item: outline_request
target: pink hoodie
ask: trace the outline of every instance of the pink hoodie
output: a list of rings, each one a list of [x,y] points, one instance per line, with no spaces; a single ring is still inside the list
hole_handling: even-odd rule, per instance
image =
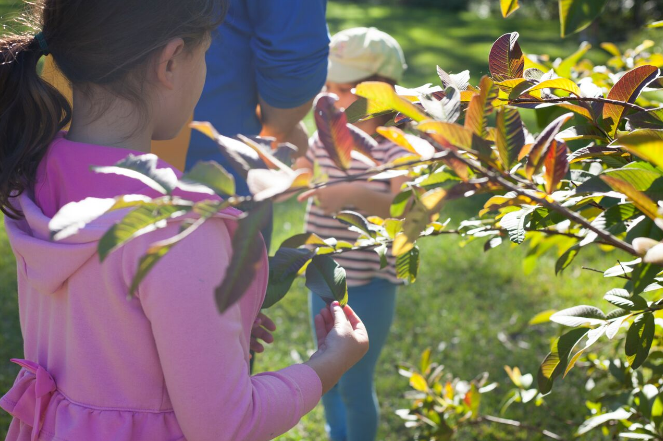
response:
[[[26,217],[18,221],[6,219],[6,229],[17,260],[20,315],[26,360],[16,361],[22,368],[12,389],[0,401],[0,406],[14,416],[7,440],[80,441],[259,441],[273,438],[291,429],[321,399],[321,380],[307,365],[295,365],[279,371],[249,376],[250,331],[265,295],[268,268],[266,260],[248,293],[222,316],[215,306],[214,293],[231,259],[230,241],[236,226],[234,210],[221,213],[171,250],[140,285],[137,296],[128,300],[128,289],[139,259],[151,243],[177,234],[179,221],[134,240],[109,256],[102,265],[96,252],[97,240],[125,213],[110,213],[90,223],[74,236],[60,242],[49,241],[49,220],[63,205],[89,197],[111,198],[121,194],[158,195],[136,180],[122,176],[97,174],[89,170],[90,165],[112,165],[134,151],[70,142],[61,134],[52,144],[39,169],[34,198],[25,193],[14,202]]]

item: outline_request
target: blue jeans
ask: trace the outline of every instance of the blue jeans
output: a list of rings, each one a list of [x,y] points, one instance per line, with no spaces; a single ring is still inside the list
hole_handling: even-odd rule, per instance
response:
[[[349,288],[349,304],[363,321],[369,334],[370,348],[368,352],[359,362],[343,375],[338,384],[322,397],[325,412],[327,433],[332,441],[374,441],[377,434],[379,415],[378,399],[375,392],[374,373],[377,362],[388,336],[394,315],[395,307],[396,285],[384,279],[374,278],[369,284]],[[315,316],[327,304],[318,296],[310,292],[310,304],[311,317]]]

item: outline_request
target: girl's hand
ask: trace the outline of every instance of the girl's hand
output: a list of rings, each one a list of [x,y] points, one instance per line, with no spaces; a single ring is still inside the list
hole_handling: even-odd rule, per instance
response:
[[[260,353],[264,352],[264,346],[257,340],[261,340],[265,343],[270,344],[275,340],[272,334],[276,329],[276,325],[269,317],[260,312],[254,323],[252,328],[250,344],[250,349],[256,353]]]
[[[327,215],[331,215],[337,213],[345,208],[354,204],[353,190],[350,183],[341,183],[327,187],[323,187],[316,189],[307,191],[298,196],[298,201],[302,202],[313,197],[317,198],[319,208]],[[359,190],[359,186],[355,186],[355,190]]]
[[[313,368],[321,379],[324,393],[336,384],[342,375],[363,357],[368,350],[369,346],[368,334],[363,323],[349,306],[341,307],[338,302],[333,302],[328,308],[324,308],[315,318],[316,335],[318,340],[318,349],[306,364]]]

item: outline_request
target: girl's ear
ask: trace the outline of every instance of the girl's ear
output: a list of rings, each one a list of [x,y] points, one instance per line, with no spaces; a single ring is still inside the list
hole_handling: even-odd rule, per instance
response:
[[[181,64],[179,56],[184,52],[186,46],[182,38],[176,38],[169,41],[161,50],[158,54],[156,69],[156,81],[162,86],[170,90],[175,89],[175,75]]]

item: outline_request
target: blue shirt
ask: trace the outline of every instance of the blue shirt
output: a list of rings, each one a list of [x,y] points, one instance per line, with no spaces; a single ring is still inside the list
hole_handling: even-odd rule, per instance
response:
[[[326,0],[230,0],[227,17],[214,38],[206,57],[208,72],[203,94],[194,112],[194,121],[209,121],[222,135],[233,137],[239,134],[250,136],[258,135],[262,129],[261,123],[255,114],[259,96],[273,107],[286,109],[300,106],[311,99],[322,89],[327,75],[329,47],[329,36],[325,20]],[[194,129],[187,156],[187,170],[200,160],[216,160],[236,177],[238,195],[249,195],[245,181],[236,174],[224,159],[217,144]]]

